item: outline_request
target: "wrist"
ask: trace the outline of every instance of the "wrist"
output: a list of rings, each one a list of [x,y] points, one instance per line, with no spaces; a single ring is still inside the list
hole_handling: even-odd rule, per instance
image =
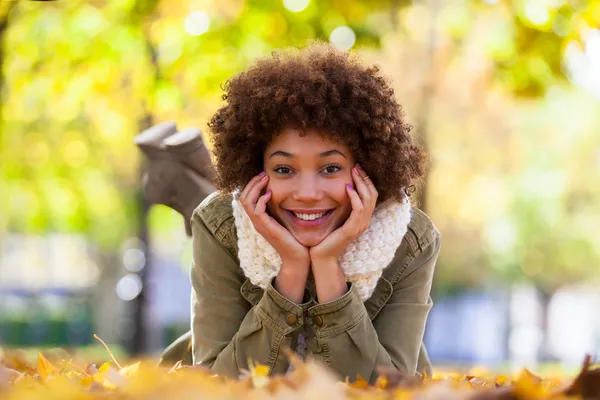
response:
[[[311,265],[310,258],[307,257],[306,259],[302,258],[282,258],[282,264],[280,269],[280,273],[285,273],[286,275],[300,277],[307,276]]]
[[[311,257],[310,261],[311,267],[313,271],[325,271],[332,272],[340,268],[341,268],[339,262],[338,258],[329,256],[323,257]]]
[[[282,260],[283,265],[287,264],[300,266],[303,265],[310,265],[310,256],[309,252],[307,248],[303,248],[303,251],[291,252],[283,252],[277,251]]]
[[[304,294],[310,264],[304,265],[305,264],[283,263],[281,268],[274,282],[274,287],[278,292],[289,300],[297,304],[301,304]]]
[[[309,250],[310,262],[313,265],[317,264],[320,265],[327,265],[332,267],[335,266],[339,266],[339,256],[335,255],[325,254],[320,254],[312,249]]]

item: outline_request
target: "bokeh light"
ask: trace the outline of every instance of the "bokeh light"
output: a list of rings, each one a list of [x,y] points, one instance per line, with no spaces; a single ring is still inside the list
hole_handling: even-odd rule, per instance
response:
[[[298,12],[302,11],[307,8],[310,2],[310,0],[283,0],[283,5],[284,3],[285,8],[292,12]]]
[[[346,26],[339,26],[332,31],[329,38],[330,42],[337,48],[346,50],[351,49],[354,45],[356,40],[356,36],[354,32],[350,27]]]
[[[116,286],[116,292],[119,298],[124,301],[131,301],[135,299],[141,292],[143,288],[142,282],[140,278],[137,274],[129,273],[131,274],[124,275],[118,282]]]
[[[185,19],[184,23],[185,31],[189,34],[193,36],[198,36],[203,34],[207,32],[210,26],[210,17],[206,12],[202,11],[194,11],[189,14]]]

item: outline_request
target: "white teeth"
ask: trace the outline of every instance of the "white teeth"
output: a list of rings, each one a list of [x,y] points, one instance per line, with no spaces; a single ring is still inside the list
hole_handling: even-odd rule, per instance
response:
[[[308,220],[308,221],[316,219],[321,217],[327,213],[325,212],[317,213],[313,214],[297,213],[293,212],[296,217],[303,220]]]

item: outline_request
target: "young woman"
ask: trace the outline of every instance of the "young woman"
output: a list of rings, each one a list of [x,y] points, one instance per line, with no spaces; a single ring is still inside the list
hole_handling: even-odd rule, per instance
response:
[[[268,365],[273,373],[286,373],[290,368],[284,349],[292,349],[301,357],[318,359],[341,377],[356,378],[357,374],[373,381],[378,366],[393,368],[413,374],[430,367],[422,343],[427,316],[431,307],[430,292],[435,265],[440,248],[440,234],[425,214],[411,207],[407,189],[423,174],[425,154],[411,141],[410,130],[391,88],[375,67],[365,65],[357,58],[324,44],[314,44],[301,50],[288,50],[260,60],[225,84],[224,106],[216,112],[209,124],[213,134],[218,190],[203,201],[193,214],[192,319],[193,363],[213,369],[216,373],[236,377],[249,360]]]

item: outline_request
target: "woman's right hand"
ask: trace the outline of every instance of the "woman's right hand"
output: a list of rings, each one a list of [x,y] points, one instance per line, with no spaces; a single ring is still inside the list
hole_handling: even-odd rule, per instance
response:
[[[275,249],[282,259],[282,266],[275,280],[274,286],[279,293],[296,304],[300,304],[303,300],[305,287],[310,266],[310,257],[308,248],[300,244],[287,229],[280,224],[266,212],[266,206],[271,196],[271,191],[267,190],[264,195],[260,195],[261,191],[265,188],[268,182],[268,176],[263,172],[252,179],[246,186],[239,197],[241,203],[258,233],[262,235]]]
[[[306,265],[308,269],[310,266],[310,257],[308,248],[299,243],[287,229],[280,224],[266,212],[266,206],[271,197],[271,191],[267,190],[265,194],[260,195],[261,191],[266,187],[269,179],[268,175],[263,172],[252,178],[241,193],[239,199],[242,205],[258,233],[262,235],[275,249],[282,259],[283,266],[292,265]]]

